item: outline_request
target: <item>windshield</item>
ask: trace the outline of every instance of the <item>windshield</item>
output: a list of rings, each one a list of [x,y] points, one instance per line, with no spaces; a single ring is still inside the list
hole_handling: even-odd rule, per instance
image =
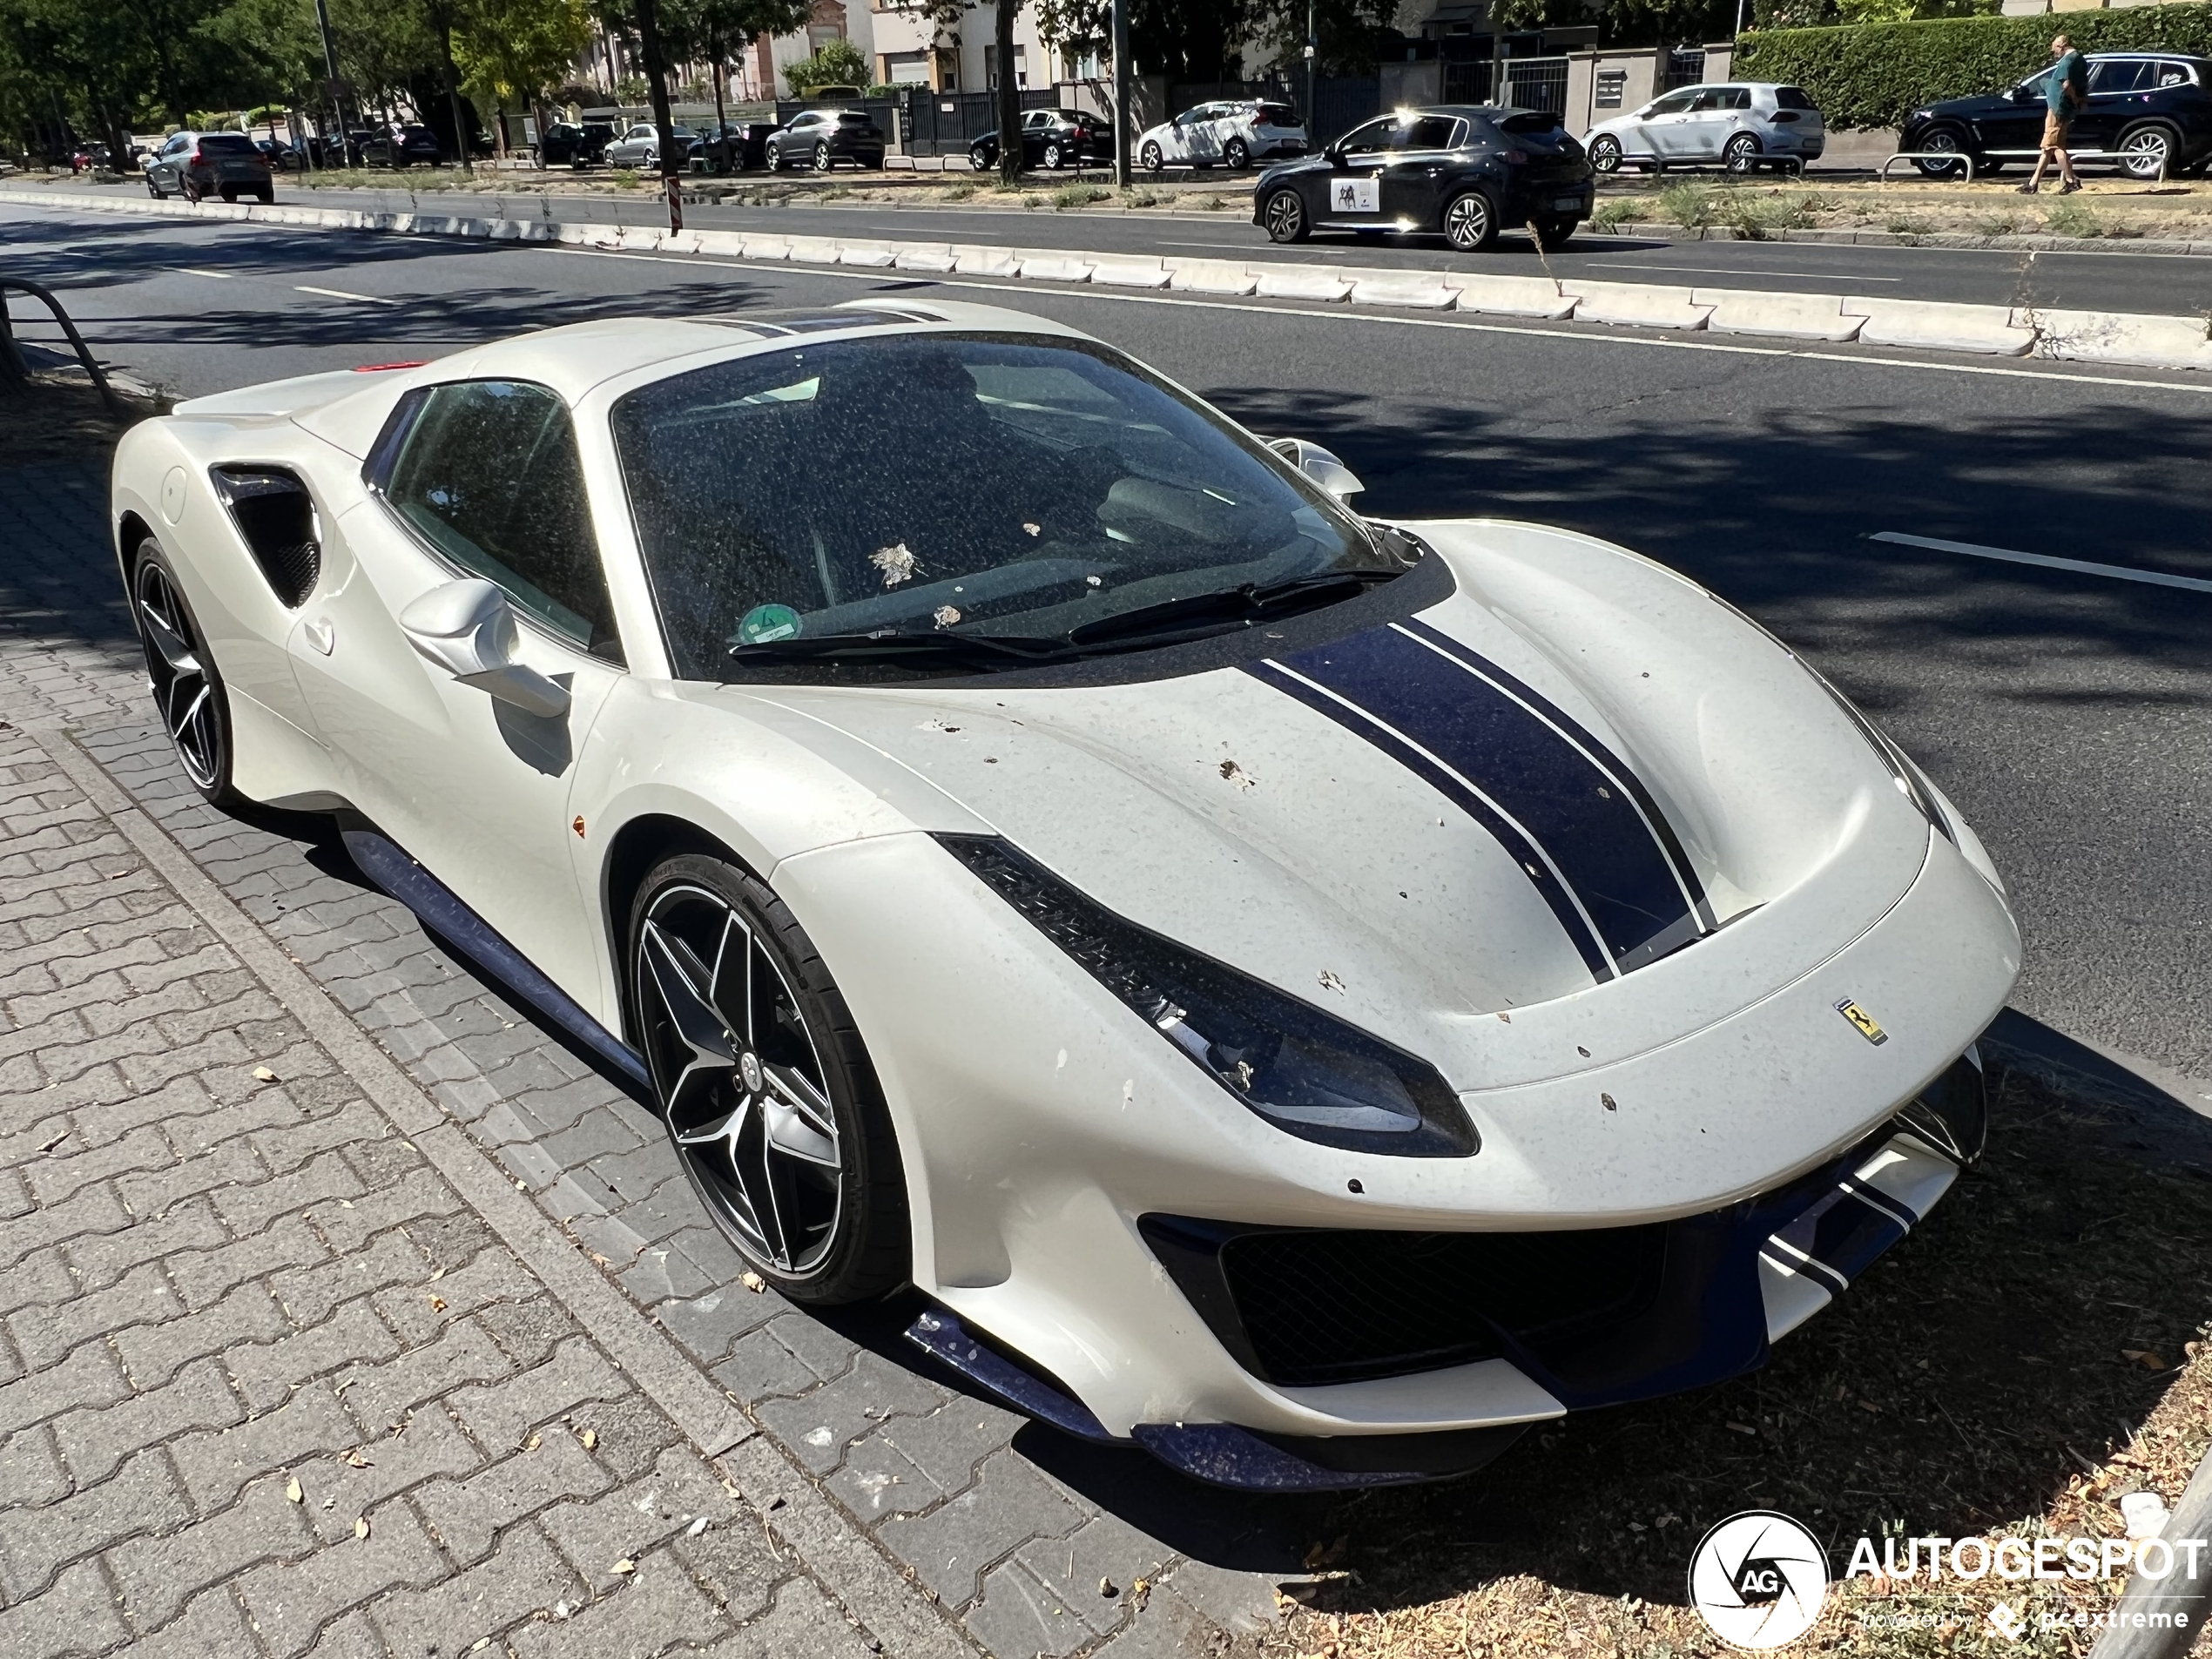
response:
[[[621,398],[610,417],[644,556],[680,677],[723,679],[743,673],[731,650],[804,638],[871,633],[981,635],[1048,646],[1133,612],[1335,572],[1391,574],[1401,567],[1352,513],[1249,437],[1106,347],[1022,336],[930,334],[807,343],[670,377]]]

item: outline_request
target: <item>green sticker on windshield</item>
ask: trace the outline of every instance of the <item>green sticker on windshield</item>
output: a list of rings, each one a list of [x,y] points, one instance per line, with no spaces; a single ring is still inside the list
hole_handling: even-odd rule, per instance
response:
[[[755,607],[744,617],[739,625],[740,639],[746,644],[763,644],[797,637],[802,631],[802,619],[795,610],[782,604],[765,604]]]

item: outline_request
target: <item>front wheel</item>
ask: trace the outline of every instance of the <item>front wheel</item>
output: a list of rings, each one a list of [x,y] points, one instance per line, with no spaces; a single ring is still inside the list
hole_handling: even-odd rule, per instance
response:
[[[1311,226],[1303,200],[1294,189],[1285,188],[1276,191],[1268,199],[1264,211],[1264,224],[1271,239],[1277,243],[1293,243],[1305,240],[1310,234]]]
[[[154,200],[166,200],[166,194],[149,173],[146,179],[146,183],[150,196]]]
[[[222,680],[174,574],[158,544],[150,537],[140,543],[130,582],[133,617],[145,653],[151,695],[188,780],[211,804],[227,808],[238,799],[232,788],[232,727]]]
[[[1610,174],[1618,171],[1623,161],[1622,148],[1617,137],[1610,134],[1601,134],[1591,141],[1587,153],[1593,169],[1601,174]]]
[[[1447,240],[1456,252],[1469,253],[1485,251],[1494,243],[1498,232],[1497,216],[1487,197],[1479,190],[1470,190],[1454,198],[1446,207],[1442,224]]]
[[[830,145],[826,139],[818,143],[813,153],[813,170],[818,173],[826,173],[832,170],[833,160]]]
[[[1749,173],[1757,164],[1762,153],[1761,145],[1755,135],[1749,133],[1737,133],[1729,138],[1723,148],[1723,159],[1728,172],[1738,174]]]
[[[772,145],[767,149],[765,156],[766,169],[772,172],[779,172],[784,170],[786,165],[783,152],[779,146]]]
[[[1233,170],[1242,171],[1250,165],[1250,152],[1248,146],[1242,138],[1231,138],[1226,145],[1224,150],[1224,161],[1226,165]]]
[[[2177,146],[2173,131],[2162,125],[2145,125],[2122,135],[2117,146],[2121,167],[2129,178],[2153,182],[2173,173]]]
[[[1946,179],[1959,175],[1965,171],[1963,161],[1948,158],[1963,155],[1966,149],[1961,135],[1955,129],[1939,127],[1923,135],[1918,143],[1919,150],[1926,153],[1913,162],[1916,168],[1925,178]]]
[[[1043,146],[1042,157],[1043,166],[1049,171],[1060,171],[1064,165],[1065,154],[1062,145],[1056,141],[1049,142]]]
[[[640,1042],[676,1154],[710,1215],[754,1270],[787,1298],[804,1304],[834,1305],[863,1300],[902,1285],[910,1272],[910,1231],[899,1150],[870,1059],[829,971],[795,918],[772,890],[745,870],[718,858],[689,853],[667,860],[650,873],[632,906],[627,964]]]
[[[1156,174],[1162,172],[1165,167],[1163,153],[1158,142],[1146,142],[1142,147],[1139,158],[1140,165],[1144,170]]]

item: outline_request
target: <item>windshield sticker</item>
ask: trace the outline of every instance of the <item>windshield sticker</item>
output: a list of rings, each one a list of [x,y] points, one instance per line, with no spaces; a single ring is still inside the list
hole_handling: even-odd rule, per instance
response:
[[[799,636],[804,625],[797,610],[785,604],[771,603],[756,606],[741,619],[738,631],[742,642],[750,644],[764,644]]]
[[[1331,206],[1333,212],[1375,213],[1379,212],[1379,181],[1374,179],[1347,178],[1332,180]]]
[[[912,578],[919,569],[914,555],[904,542],[880,548],[869,556],[869,563],[881,573],[887,588],[894,587]]]
[[[933,614],[935,624],[940,628],[950,627],[961,620],[961,612],[955,607],[947,604],[937,608]]]

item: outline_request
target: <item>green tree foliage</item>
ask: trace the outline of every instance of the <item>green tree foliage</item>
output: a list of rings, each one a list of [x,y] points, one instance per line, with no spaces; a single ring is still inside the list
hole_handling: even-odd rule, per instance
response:
[[[502,112],[510,108],[538,110],[549,89],[559,82],[591,38],[592,23],[582,0],[471,0],[462,17],[455,43],[455,57],[468,94]]]
[[[808,97],[818,88],[827,85],[852,85],[865,89],[874,78],[868,57],[849,41],[840,38],[825,42],[810,57],[789,64],[782,73],[793,96]]]
[[[1742,78],[1800,84],[1812,95],[1831,128],[1895,127],[1914,108],[1934,100],[2000,91],[2049,63],[2048,41],[2062,27],[2081,51],[2166,51],[2191,55],[2212,55],[2212,4],[2175,3],[2101,11],[2074,11],[2055,21],[2048,16],[1939,19],[1846,27],[1757,30],[1742,37],[1733,71]]]

